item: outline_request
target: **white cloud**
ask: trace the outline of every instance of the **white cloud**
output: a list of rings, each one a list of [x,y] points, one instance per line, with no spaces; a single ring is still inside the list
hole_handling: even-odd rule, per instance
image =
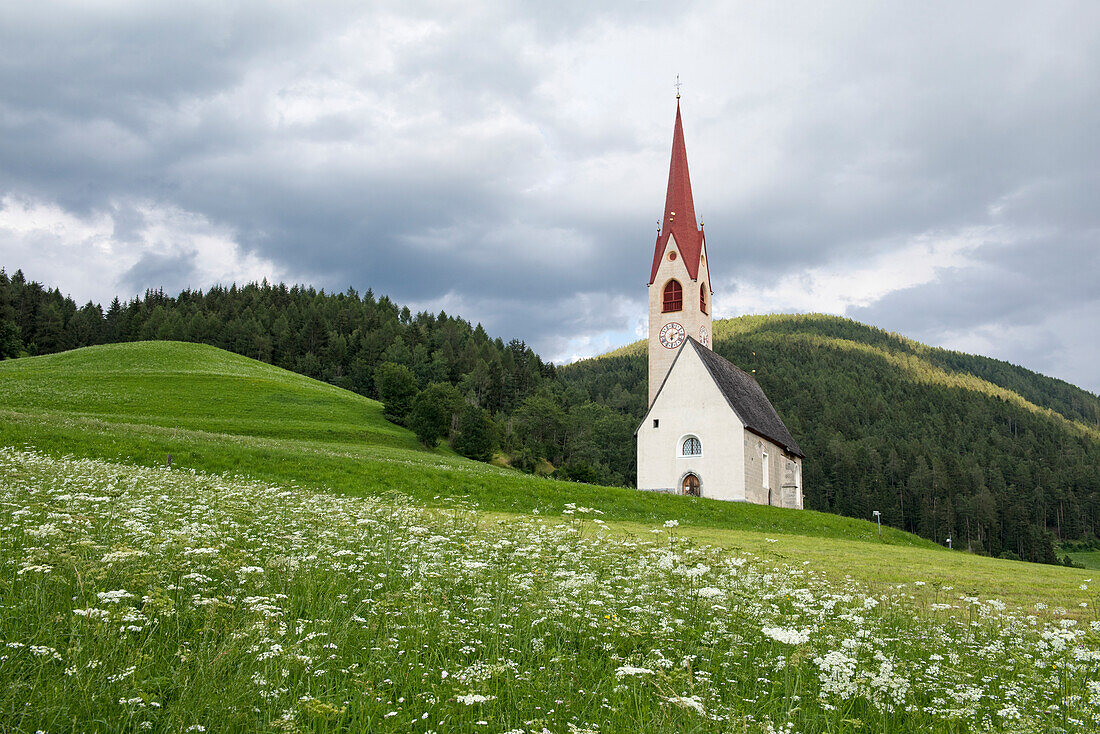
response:
[[[276,282],[286,273],[268,259],[241,250],[229,229],[211,224],[203,216],[147,201],[115,202],[111,209],[79,215],[50,202],[34,201],[9,195],[0,200],[0,241],[4,263],[16,263],[32,278],[42,279],[41,273],[50,273],[47,285],[57,284],[80,303],[91,299],[105,304],[115,296],[135,295],[147,285],[180,288],[257,281],[265,277]],[[144,264],[163,263],[158,275],[173,282],[127,283],[127,275]],[[132,231],[124,232],[123,220],[136,217],[141,221]]]
[[[934,281],[944,270],[964,267],[971,263],[970,253],[996,240],[999,234],[992,227],[975,227],[951,234],[925,233],[903,243],[885,242],[859,249],[874,253],[865,258],[842,257],[824,265],[783,274],[773,283],[734,278],[714,285],[717,317],[726,317],[752,313],[797,312],[819,312],[843,314],[851,307],[867,306],[895,291]],[[736,263],[728,263],[725,267],[736,270]]]

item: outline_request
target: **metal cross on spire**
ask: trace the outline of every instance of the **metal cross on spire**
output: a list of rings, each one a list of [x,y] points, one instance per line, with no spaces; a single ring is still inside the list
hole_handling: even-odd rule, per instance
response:
[[[679,100],[681,96],[680,91],[681,84],[680,79],[678,73],[676,76],[676,82],[674,85],[677,91],[676,94],[676,99]]]

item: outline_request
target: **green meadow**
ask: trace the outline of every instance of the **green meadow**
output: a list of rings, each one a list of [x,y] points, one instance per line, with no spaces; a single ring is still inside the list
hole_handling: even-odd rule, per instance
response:
[[[1073,562],[1084,568],[1094,570],[1100,570],[1100,551],[1071,551],[1067,553]]]
[[[0,731],[371,731],[630,732],[1094,731],[1100,724],[1100,629],[1092,571],[999,560],[948,550],[906,533],[839,516],[679,497],[550,480],[464,459],[445,448],[425,451],[410,433],[383,420],[378,402],[213,347],[169,341],[100,346],[0,364]]]

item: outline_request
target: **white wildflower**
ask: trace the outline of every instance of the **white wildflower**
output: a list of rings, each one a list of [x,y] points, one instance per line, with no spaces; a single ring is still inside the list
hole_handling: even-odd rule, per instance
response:
[[[785,644],[796,645],[803,644],[809,641],[809,630],[790,629],[778,627],[763,627],[761,633],[774,640]]]
[[[134,549],[114,551],[105,554],[101,559],[102,563],[109,563],[119,562],[136,558],[146,557],[150,554],[147,551]]]
[[[857,687],[854,678],[856,667],[856,660],[838,650],[833,650],[822,657],[813,659],[819,669],[822,695],[833,694],[846,699],[855,696],[857,692]]]
[[[117,604],[123,601],[124,599],[133,598],[135,595],[125,590],[119,589],[120,590],[115,590],[97,593],[97,597],[102,604]]]
[[[705,709],[699,696],[676,696],[666,699],[669,703],[686,709],[692,710],[701,715],[705,715]]]
[[[623,678],[629,676],[651,675],[655,672],[649,668],[636,667],[628,665],[623,665],[615,670],[615,674],[616,678]]]

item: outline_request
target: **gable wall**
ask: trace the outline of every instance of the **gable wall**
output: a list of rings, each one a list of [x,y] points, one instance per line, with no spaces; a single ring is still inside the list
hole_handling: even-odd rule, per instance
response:
[[[719,390],[692,345],[685,347],[637,434],[639,489],[679,492],[683,475],[691,470],[701,478],[701,496],[729,500],[744,500],[744,429],[742,423]],[[702,445],[702,455],[697,457],[680,457],[680,441],[687,434],[698,436]],[[659,428],[653,428],[653,419],[659,420]]]

